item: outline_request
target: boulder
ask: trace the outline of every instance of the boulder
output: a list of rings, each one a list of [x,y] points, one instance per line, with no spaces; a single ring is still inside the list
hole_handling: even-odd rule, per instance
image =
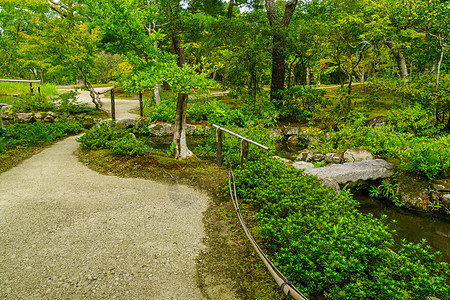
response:
[[[308,175],[314,175],[322,179],[326,178],[335,180],[340,184],[345,184],[349,182],[372,180],[391,177],[398,168],[394,165],[381,159],[377,159],[375,160],[368,160],[364,161],[340,164],[335,164],[330,166],[305,170],[304,173]]]
[[[293,135],[291,137],[290,135],[286,142],[288,146],[298,146],[299,141],[297,136]]]
[[[39,121],[39,119],[40,121],[43,117],[42,113],[35,113],[34,116],[35,120]]]
[[[374,157],[372,153],[366,150],[358,149],[347,149],[343,154],[343,161],[346,162],[356,162],[368,160],[374,160]]]
[[[150,133],[157,136],[166,135],[170,135],[174,133],[174,126],[170,123],[165,123],[157,122],[159,123],[151,124],[148,126]]]
[[[324,160],[325,159],[325,155],[321,154],[319,154],[309,153],[306,158],[307,163],[308,162],[312,161],[319,162]]]
[[[7,113],[1,112],[1,116],[3,120],[9,120],[13,119],[13,116]]]
[[[397,189],[398,196],[400,201],[408,207],[421,210],[427,210],[427,207],[430,200],[428,194],[428,182],[409,176],[403,175],[399,175],[397,179],[398,184]]]
[[[48,111],[47,114],[47,116],[50,116],[54,118],[54,119],[60,116],[59,115],[59,114],[56,113],[51,111]]]
[[[15,119],[19,122],[28,122],[32,120],[33,116],[33,114],[31,113],[16,113],[15,115]]]
[[[292,164],[292,161],[288,159],[277,156],[272,156],[272,158],[280,161],[286,164]]]
[[[13,106],[3,103],[1,104],[0,105],[1,106],[0,109],[1,111],[5,111],[12,107]]]
[[[380,127],[386,124],[386,120],[387,120],[386,116],[379,116],[381,117],[376,117],[371,119],[367,121],[367,126],[376,128],[379,127]]]
[[[46,122],[53,122],[55,121],[55,117],[54,117],[51,115],[46,115],[43,120]]]
[[[301,152],[297,155],[296,161],[306,161],[306,160],[308,156],[308,155],[312,154],[312,151],[310,150],[305,150]]]
[[[122,119],[117,119],[117,123],[123,128],[125,128],[134,127],[136,124],[136,119],[128,118],[124,118]]]
[[[293,163],[292,166],[293,167],[296,169],[303,170],[314,168],[315,166],[311,163],[303,161],[297,161]]]
[[[284,129],[284,135],[288,136],[297,135],[298,135],[299,131],[299,129],[297,127],[287,126]]]
[[[325,159],[327,163],[341,163],[343,155],[338,153],[328,153],[326,154],[325,155]]]
[[[274,128],[276,129],[271,129],[271,131],[269,135],[269,138],[281,139],[283,136],[284,135],[282,130],[278,128]]]
[[[338,194],[340,194],[340,187],[337,181],[333,179],[328,178],[324,178],[322,181],[322,186],[325,187],[330,187]]]

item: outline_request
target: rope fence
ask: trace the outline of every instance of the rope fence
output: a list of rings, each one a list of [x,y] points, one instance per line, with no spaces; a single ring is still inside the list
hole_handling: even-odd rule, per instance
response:
[[[247,227],[240,211],[238,200],[236,192],[236,187],[234,179],[233,171],[229,168],[229,185],[230,195],[237,214],[238,218],[245,233],[247,237],[250,241],[253,247],[274,279],[286,295],[289,295],[293,298],[297,300],[308,300],[308,298],[301,293],[276,267],[264,253],[259,246],[251,234]]]

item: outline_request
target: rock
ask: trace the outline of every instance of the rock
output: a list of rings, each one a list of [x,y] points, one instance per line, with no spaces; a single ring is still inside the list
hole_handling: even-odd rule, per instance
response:
[[[201,128],[196,126],[197,125],[187,124],[186,125],[186,133],[187,135],[191,135],[199,133],[201,130]]]
[[[344,152],[343,157],[343,161],[346,162],[355,162],[367,160],[374,160],[374,157],[372,153],[366,150],[358,149],[348,149]]]
[[[308,175],[315,175],[322,179],[327,178],[336,180],[340,184],[345,184],[349,182],[353,182],[371,180],[375,180],[381,178],[387,178],[392,176],[397,169],[396,166],[386,161],[379,159],[374,160],[369,160],[358,162],[339,164],[335,164],[330,166],[305,170],[304,173]]]
[[[443,200],[445,201],[450,202],[450,194],[444,194],[442,197]]]
[[[18,122],[28,122],[32,120],[33,116],[33,114],[31,113],[17,113],[16,112],[15,117]]]
[[[325,159],[327,163],[341,163],[343,155],[338,153],[328,153],[326,154],[325,155]]]
[[[380,127],[386,124],[386,116],[379,116],[381,117],[376,117],[371,119],[367,121],[367,126],[369,127],[373,127],[375,128]]]
[[[0,110],[3,111],[5,111],[12,107],[11,105],[6,104],[2,103],[3,105],[2,104]]]
[[[54,117],[51,115],[46,115],[43,120],[46,122],[53,122],[55,121],[55,117]]]
[[[397,191],[399,196],[399,200],[408,207],[422,210],[426,210],[429,202],[428,191],[428,182],[404,175],[400,175],[397,179],[398,184]]]
[[[303,161],[297,161],[292,164],[292,167],[296,168],[294,169],[303,170],[310,169],[316,167],[311,163]]]
[[[299,142],[298,137],[294,135],[291,136],[290,135],[286,142],[288,146],[297,146]]]
[[[317,154],[309,153],[306,158],[307,163],[308,162],[312,161],[319,162],[324,160],[325,158],[326,157],[322,154]]]
[[[450,180],[433,180],[435,181],[431,182],[432,189],[439,191],[450,192]]]
[[[1,116],[3,120],[8,120],[13,119],[13,116],[7,113],[1,112]]]
[[[272,158],[280,161],[286,164],[292,164],[292,161],[288,159],[279,157],[280,156],[272,156]]]
[[[337,194],[340,194],[340,187],[337,181],[333,179],[328,178],[324,178],[322,184],[323,187],[330,187],[335,190]]]
[[[306,161],[306,160],[308,156],[308,155],[312,154],[312,151],[310,150],[305,150],[301,152],[300,152],[297,157],[296,160],[299,161]]]
[[[170,123],[163,123],[157,122],[159,123],[152,124],[148,127],[151,134],[158,136],[163,135],[170,135],[174,133],[174,126]]]
[[[122,119],[117,119],[117,121],[116,121],[122,128],[126,128],[133,127],[136,125],[136,120],[134,119],[128,118],[124,118]]]
[[[42,113],[36,113],[35,112],[34,117],[37,121],[41,120],[43,116]]]
[[[282,130],[278,128],[274,128],[276,129],[271,129],[271,131],[269,135],[269,138],[272,138],[281,139],[283,136],[284,135]]]
[[[51,111],[48,111],[47,114],[47,116],[51,116],[51,117],[55,118],[59,117],[59,114],[56,113]]]
[[[299,131],[300,130],[296,127],[286,126],[284,130],[284,135],[288,136],[297,135],[298,135]]]

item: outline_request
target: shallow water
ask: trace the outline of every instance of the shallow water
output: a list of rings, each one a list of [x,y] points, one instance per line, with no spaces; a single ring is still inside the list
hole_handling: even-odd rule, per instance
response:
[[[395,238],[398,241],[405,239],[410,242],[419,243],[422,239],[426,239],[431,247],[435,250],[442,252],[442,259],[450,264],[450,217],[443,215],[427,213],[417,212],[402,208],[396,206],[390,202],[372,198],[360,193],[354,195],[355,199],[359,201],[360,205],[357,209],[364,214],[369,213],[378,218],[382,215],[388,215],[388,221],[397,220],[395,227],[397,234]]]

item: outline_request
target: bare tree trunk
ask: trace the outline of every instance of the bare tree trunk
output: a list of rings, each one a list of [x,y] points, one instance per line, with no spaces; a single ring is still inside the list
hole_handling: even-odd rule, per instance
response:
[[[401,49],[396,48],[396,46],[395,41],[384,38],[384,41],[387,46],[391,51],[397,63],[398,68],[399,68],[401,79],[406,82],[408,79],[407,80],[408,75],[408,71],[405,58],[403,54]]]
[[[187,106],[188,94],[184,93],[178,93],[177,104],[175,120],[174,141],[175,145],[175,158],[180,159],[185,159],[193,155],[191,151],[187,147],[185,126],[186,122],[186,116]],[[172,46],[175,52],[178,56],[177,63],[178,67],[182,68],[186,61],[185,62],[184,50],[180,47],[181,41],[173,35],[172,38]]]
[[[442,62],[444,57],[444,53],[446,45],[444,43],[441,37],[442,36],[435,36],[439,43],[441,52],[437,67],[436,84],[436,93],[434,98],[433,117],[435,123],[439,122],[437,116],[438,112],[438,97],[437,92],[438,94],[439,88],[440,73]]]
[[[234,0],[230,0],[229,3],[227,13],[227,18],[230,19],[232,18],[233,7],[235,6]]]
[[[92,84],[91,83],[87,78],[87,77],[80,66],[78,66],[79,72],[82,74],[83,78],[83,83],[84,85],[88,90],[90,94],[92,101],[94,104],[97,110],[98,110],[102,107],[102,103],[100,100],[100,94],[97,92],[95,90]]]
[[[288,0],[285,5],[284,14],[281,20],[279,18],[274,0],[265,0],[265,5],[268,18],[270,25],[274,30],[272,37],[273,44],[272,55],[272,68],[271,91],[270,97],[271,101],[275,101],[277,106],[281,103],[282,97],[279,92],[284,90],[285,78],[285,71],[286,67],[285,62],[285,50],[286,40],[285,35],[278,27],[284,28],[288,27],[298,1],[299,0]]]
[[[306,68],[306,84],[307,86],[311,86],[311,75],[310,68]]]
[[[156,106],[157,104],[158,106],[161,102],[161,98],[160,94],[161,88],[161,84],[156,84],[155,87],[154,91],[153,89]]]

